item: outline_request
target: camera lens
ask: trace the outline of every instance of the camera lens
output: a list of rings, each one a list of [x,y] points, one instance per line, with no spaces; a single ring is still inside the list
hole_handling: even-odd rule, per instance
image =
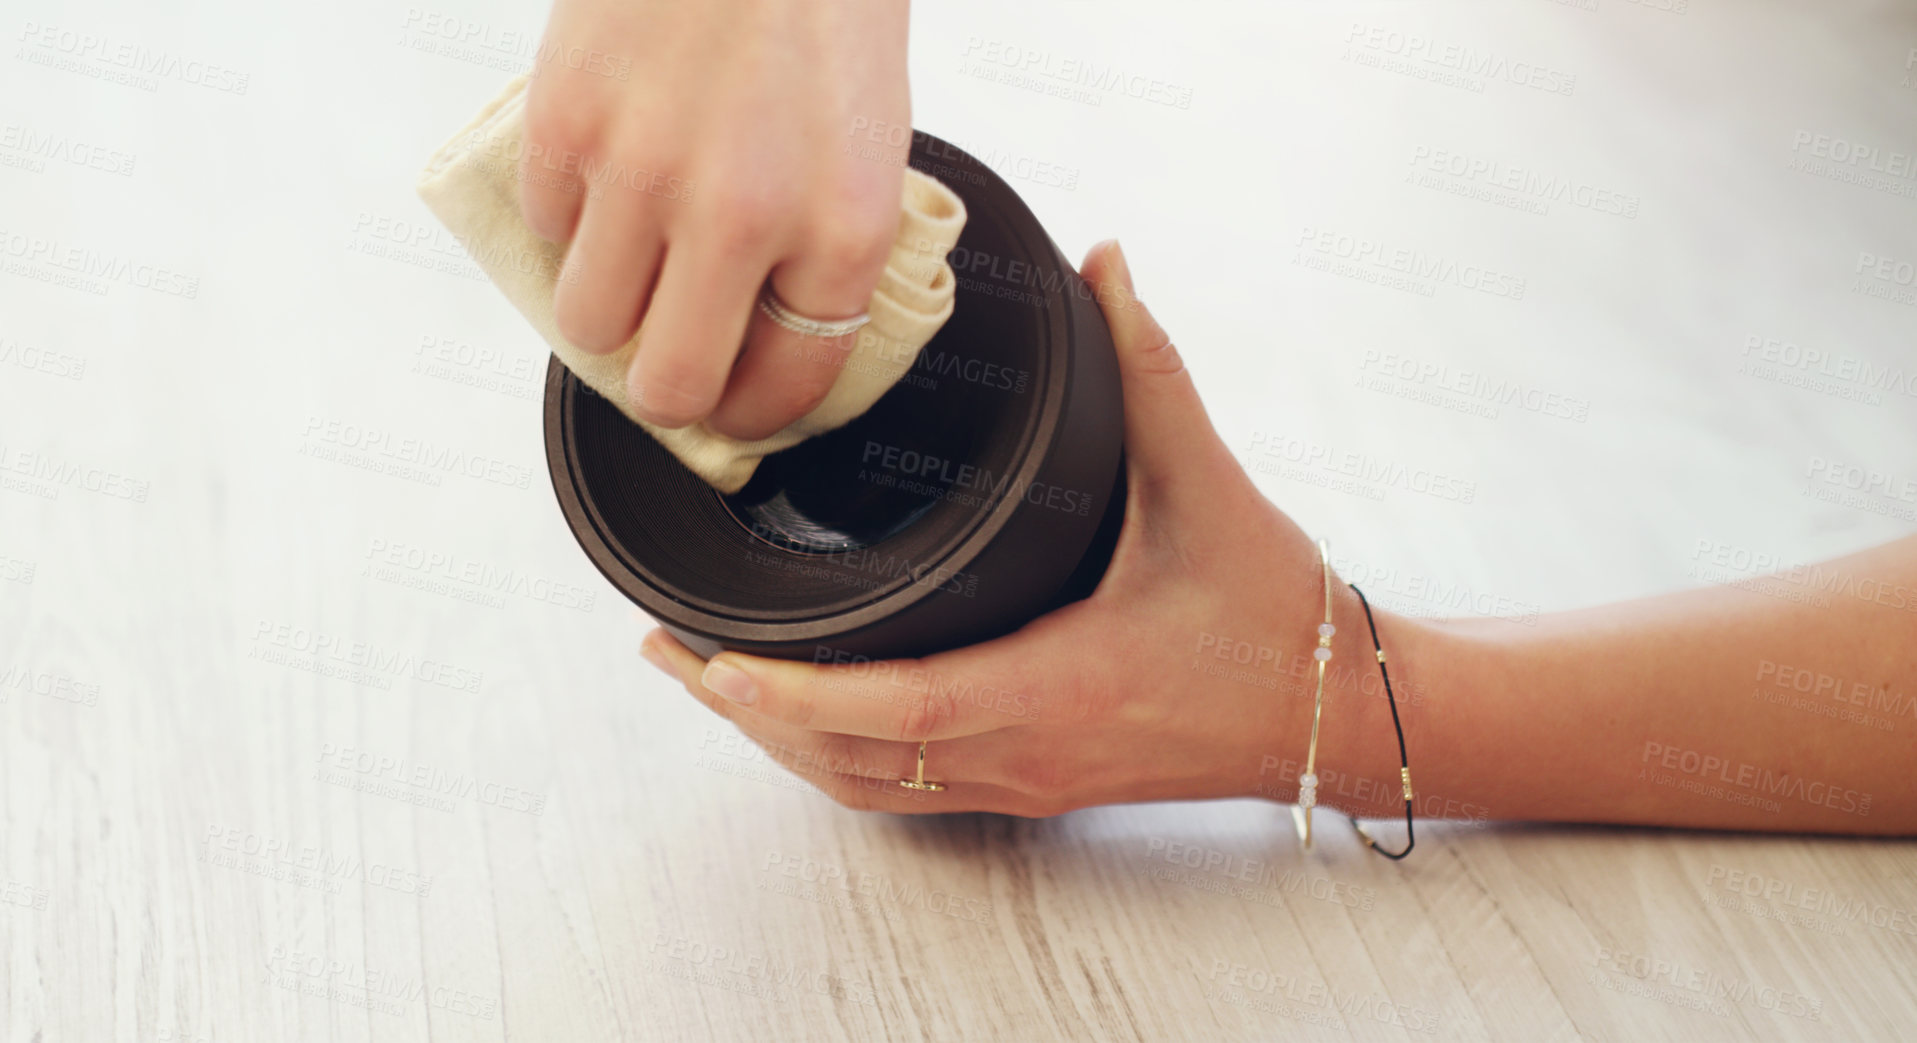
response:
[[[723,647],[804,658],[819,646],[874,655],[915,654],[1004,633],[1065,596],[1082,595],[1101,572],[1122,513],[1122,412],[1108,330],[1088,290],[1011,189],[984,165],[938,139],[922,134],[913,145],[912,166],[948,184],[965,202],[969,218],[950,259],[958,282],[953,315],[874,407],[850,423],[762,460],[748,484],[730,496],[709,488],[652,437],[554,361],[548,374],[547,459],[566,520],[595,563],[620,589],[703,655]]]

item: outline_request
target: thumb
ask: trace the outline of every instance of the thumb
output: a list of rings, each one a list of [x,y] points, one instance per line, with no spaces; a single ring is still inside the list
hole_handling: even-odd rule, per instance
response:
[[[1142,491],[1170,492],[1186,483],[1206,483],[1220,467],[1235,477],[1240,468],[1214,430],[1188,370],[1170,337],[1136,295],[1127,262],[1116,239],[1096,244],[1087,255],[1081,274],[1093,286],[1112,335],[1121,378],[1124,412],[1124,439],[1131,481],[1143,485]]]

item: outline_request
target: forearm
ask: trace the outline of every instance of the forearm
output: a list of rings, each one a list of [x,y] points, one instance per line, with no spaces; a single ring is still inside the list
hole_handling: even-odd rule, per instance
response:
[[[1917,832],[1917,790],[1909,773],[1917,744],[1917,545],[1915,537],[1823,565],[1808,577],[1762,579],[1744,588],[1718,587],[1538,618],[1534,627],[1498,621],[1427,623],[1394,618],[1380,626],[1397,635],[1403,654],[1385,637],[1397,673],[1431,693],[1425,705],[1405,718],[1418,789],[1484,807],[1493,818],[1839,833]]]

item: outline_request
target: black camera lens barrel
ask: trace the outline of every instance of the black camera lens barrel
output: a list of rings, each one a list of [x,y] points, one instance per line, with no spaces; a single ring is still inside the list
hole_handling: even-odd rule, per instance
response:
[[[545,433],[549,470],[564,518],[590,559],[615,587],[703,657],[724,649],[817,661],[921,655],[1006,634],[1046,611],[1091,593],[1107,565],[1124,513],[1122,398],[1110,334],[1094,294],[1012,189],[987,166],[954,145],[916,132],[909,162],[957,192],[967,206],[968,224],[948,258],[958,282],[953,317],[921,351],[917,363],[870,411],[845,426],[765,459],[746,488],[726,497],[703,482],[553,358],[546,384]]]

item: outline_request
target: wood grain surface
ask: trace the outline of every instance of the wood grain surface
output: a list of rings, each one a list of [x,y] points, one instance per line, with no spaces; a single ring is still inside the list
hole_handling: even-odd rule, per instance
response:
[[[542,5],[462,0],[329,5],[22,1],[0,56],[0,1039],[19,1042],[440,1040],[1899,1040],[1917,1031],[1917,853],[1908,842],[1433,821],[1403,865],[1369,856],[1337,822],[1314,853],[1299,852],[1284,808],[1258,801],[1098,808],[1047,820],[854,814],[811,792],[638,658],[645,623],[592,569],[563,525],[542,465],[539,342],[410,194],[417,165],[530,55]],[[1909,5],[1660,0],[1470,4],[943,2],[914,5],[914,120],[1001,169],[1073,257],[1109,234],[1124,239],[1143,294],[1179,341],[1222,431],[1276,502],[1340,553],[1339,569],[1393,611],[1512,619],[1814,562],[1911,531],[1912,503],[1819,485],[1818,459],[1909,477],[1916,466],[1917,15]],[[1812,729],[1861,725],[1753,700]]]

